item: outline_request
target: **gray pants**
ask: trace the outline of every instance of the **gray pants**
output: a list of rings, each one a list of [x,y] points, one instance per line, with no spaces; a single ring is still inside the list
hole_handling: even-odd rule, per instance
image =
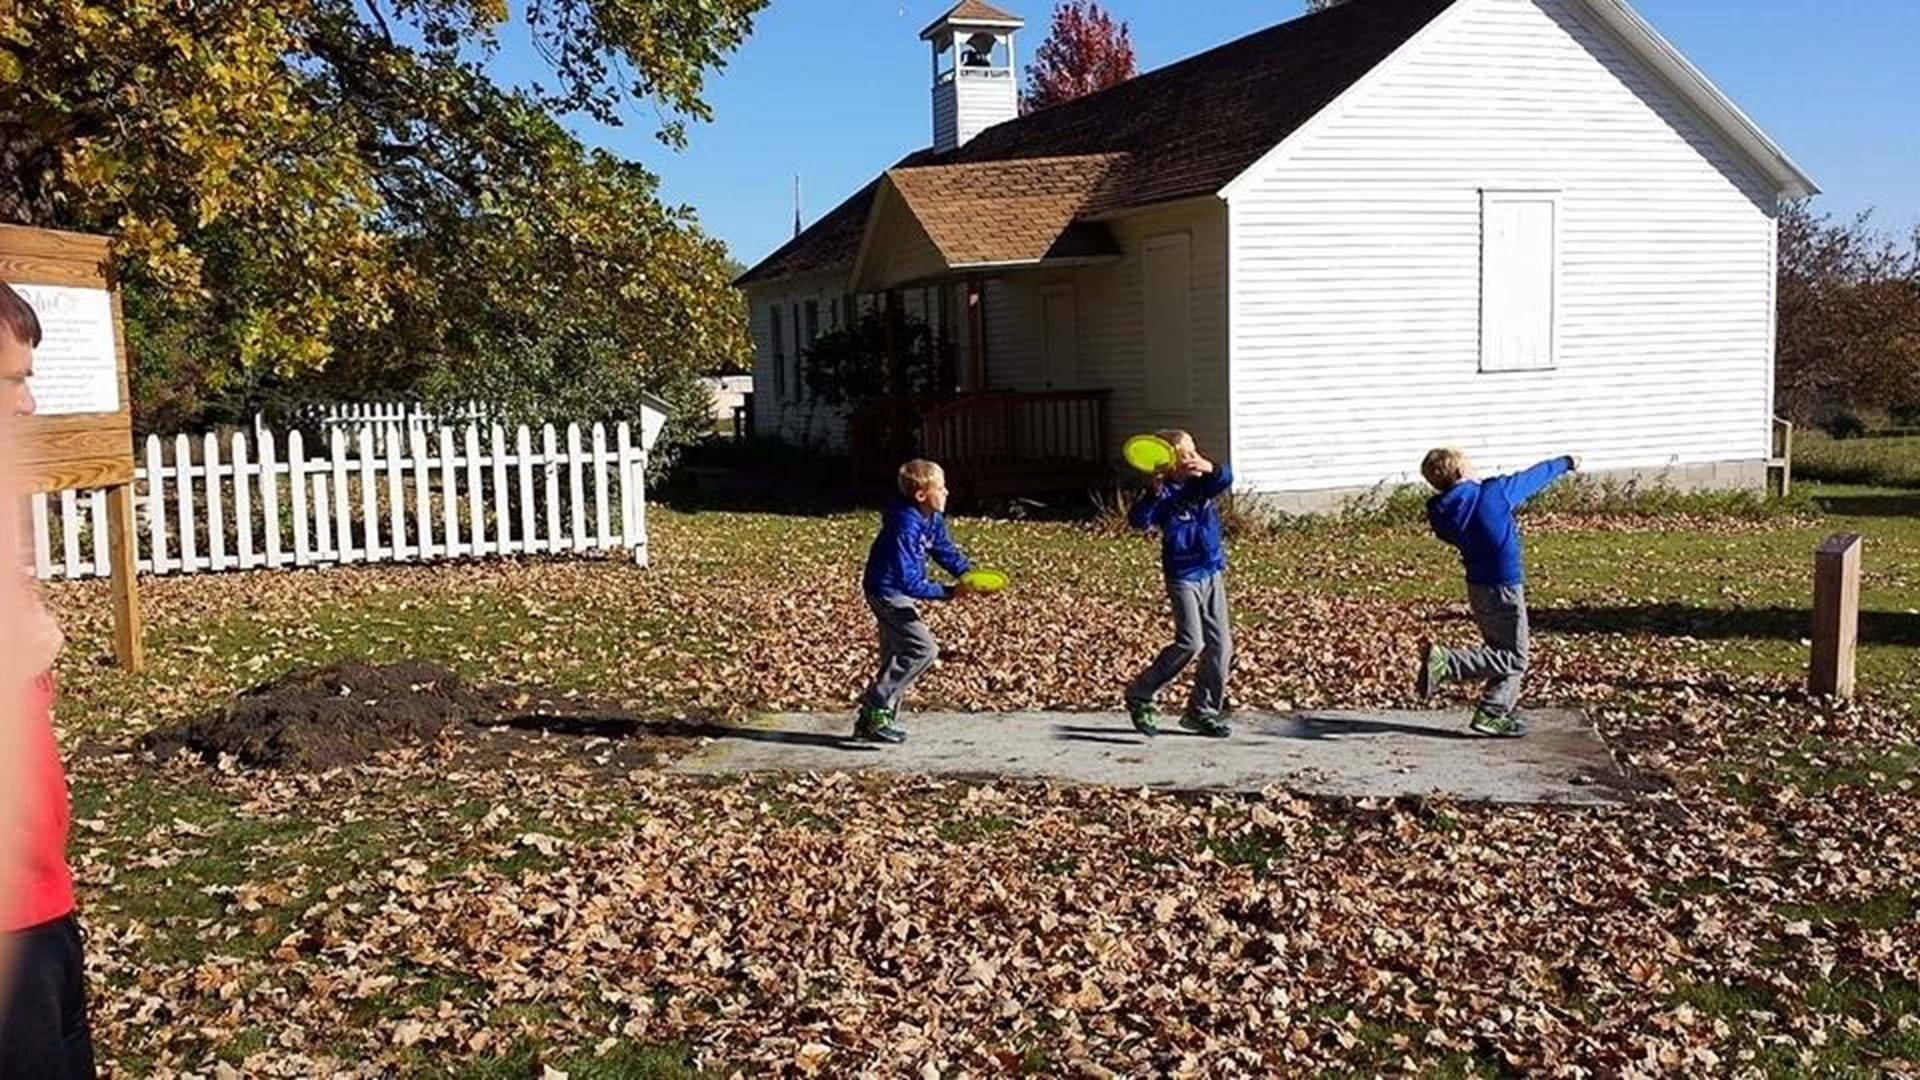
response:
[[[863,706],[896,710],[907,691],[933,664],[938,654],[937,643],[921,618],[914,600],[904,597],[869,597],[867,601],[877,620],[880,651],[879,671],[859,700]]]
[[[1471,610],[1485,642],[1481,647],[1447,650],[1450,678],[1459,681],[1486,681],[1481,707],[1492,714],[1504,715],[1512,711],[1519,697],[1523,678],[1530,662],[1530,638],[1524,586],[1487,586],[1468,584],[1468,596]]]
[[[1232,658],[1232,639],[1223,572],[1197,581],[1168,580],[1167,588],[1174,620],[1175,641],[1163,649],[1149,667],[1137,676],[1126,690],[1127,700],[1149,702],[1197,656],[1201,662],[1186,706],[1191,713],[1216,714],[1224,710],[1226,681]]]

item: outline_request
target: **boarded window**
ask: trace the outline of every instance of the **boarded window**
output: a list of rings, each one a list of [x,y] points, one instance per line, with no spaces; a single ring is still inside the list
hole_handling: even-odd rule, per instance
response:
[[[785,341],[781,307],[775,303],[769,306],[771,350],[773,369],[773,387],[775,399],[784,400],[787,395]]]
[[[1149,238],[1144,247],[1144,271],[1147,411],[1153,414],[1179,413],[1190,408],[1192,373],[1190,318],[1191,286],[1190,238],[1184,234]]]
[[[1555,365],[1558,256],[1558,195],[1550,192],[1487,192],[1482,193],[1481,371],[1494,372],[1549,369]]]

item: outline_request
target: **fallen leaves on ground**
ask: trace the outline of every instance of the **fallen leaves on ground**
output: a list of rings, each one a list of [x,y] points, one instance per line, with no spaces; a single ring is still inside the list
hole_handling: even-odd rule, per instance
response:
[[[300,776],[145,761],[128,738],[288,666],[342,652],[432,659],[501,682],[572,687],[653,715],[845,707],[872,665],[871,622],[853,589],[864,536],[840,522],[776,526],[744,551],[721,517],[657,546],[653,572],[598,561],[157,580],[147,589],[157,672],[141,681],[82,667],[68,679],[74,721],[92,748],[73,761],[76,861],[89,928],[96,1029],[108,1061],[124,1072],[377,1075],[513,1061],[547,1076],[637,1047],[680,1047],[722,1076],[1252,1075],[1475,1069],[1586,1075],[1715,1074],[1847,1067],[1898,1072],[1920,1058],[1920,928],[1911,891],[1920,851],[1911,779],[1915,721],[1905,692],[1880,693],[1851,708],[1807,701],[1785,673],[1729,673],[1727,643],[1648,634],[1542,635],[1534,700],[1586,705],[1626,763],[1674,784],[1628,807],[1586,811],[1299,799],[1278,788],[1249,799],[835,774],[713,783],[633,766],[592,731],[491,745],[473,731],[336,772]],[[916,692],[918,704],[971,709],[1104,708],[1167,632],[1152,580],[1093,570],[1005,531],[995,561],[1016,572],[1017,594],[939,606],[929,616],[947,656]],[[1409,663],[1420,639],[1471,633],[1457,602],[1251,583],[1233,588],[1239,651],[1233,694],[1243,707],[1412,704]],[[81,651],[103,639],[99,587],[61,589]],[[1090,554],[1152,566],[1134,550],[1087,541]]]

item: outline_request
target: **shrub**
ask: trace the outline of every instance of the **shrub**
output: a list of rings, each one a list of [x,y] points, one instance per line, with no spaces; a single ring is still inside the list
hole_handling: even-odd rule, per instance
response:
[[[1857,415],[1849,412],[1841,412],[1831,417],[1822,425],[1824,429],[1833,439],[1840,440],[1858,438],[1866,434],[1867,426]]]

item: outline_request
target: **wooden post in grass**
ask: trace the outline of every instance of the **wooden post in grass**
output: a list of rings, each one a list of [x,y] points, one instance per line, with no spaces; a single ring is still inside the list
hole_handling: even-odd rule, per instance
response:
[[[1859,607],[1859,585],[1862,539],[1857,533],[1832,535],[1816,549],[1811,665],[1808,684],[1811,694],[1851,699],[1854,694]]]

